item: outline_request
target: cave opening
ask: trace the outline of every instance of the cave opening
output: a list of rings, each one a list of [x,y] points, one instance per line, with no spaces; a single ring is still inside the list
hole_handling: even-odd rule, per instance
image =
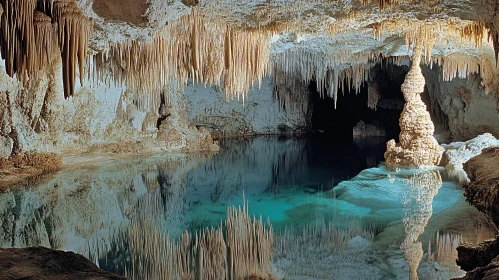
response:
[[[372,125],[380,129],[379,133],[384,134],[383,139],[398,139],[400,131],[399,122],[399,118],[404,105],[404,99],[401,90],[401,86],[409,69],[407,66],[399,66],[392,64],[376,64],[371,70],[371,79],[370,84],[375,84],[379,91],[379,99],[374,110],[368,107],[368,82],[363,83],[359,93],[355,93],[355,89],[338,89],[338,97],[336,110],[334,106],[334,100],[326,96],[322,97],[319,95],[316,81],[311,81],[309,85],[313,105],[312,126],[313,130],[332,136],[338,141],[352,141],[354,127],[362,121],[367,125]]]
[[[310,165],[327,166],[337,173],[339,181],[346,180],[356,175],[363,169],[377,166],[377,163],[384,160],[384,153],[386,149],[386,142],[390,139],[398,139],[400,131],[399,120],[404,104],[404,99],[401,90],[401,86],[409,70],[408,66],[398,66],[391,64],[378,64],[371,68],[370,81],[364,84],[357,95],[354,89],[338,90],[338,97],[336,109],[334,107],[334,99],[326,97],[322,98],[319,94],[314,80],[309,84],[309,88],[313,105],[312,128],[317,133],[312,134],[308,148],[308,156],[311,160]],[[375,84],[380,96],[375,109],[368,108],[368,93],[369,85]],[[365,134],[354,136],[354,126],[358,133],[361,120],[365,123],[364,130]],[[368,136],[373,130],[384,135],[374,137]],[[330,185],[334,187],[337,183]]]

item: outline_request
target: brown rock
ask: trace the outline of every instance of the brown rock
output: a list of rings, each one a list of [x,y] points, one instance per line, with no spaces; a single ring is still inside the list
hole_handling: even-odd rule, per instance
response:
[[[102,270],[82,256],[71,252],[58,251],[42,247],[31,247],[29,248],[17,249],[13,248],[9,249],[4,249],[0,248],[0,279],[36,279],[40,280],[51,279],[96,279],[113,279],[120,280],[125,278]]]
[[[499,163],[499,147],[491,147],[483,150],[481,154],[471,159],[464,164],[464,169],[468,175],[470,182],[464,186],[465,190],[464,194],[469,202],[475,206],[479,210],[487,214],[498,227],[499,223],[499,171],[497,167]],[[494,240],[485,241],[476,246],[472,246],[468,244],[461,245],[457,248],[458,254],[457,264],[463,269],[469,272],[462,279],[472,280],[485,279],[499,279],[499,236]]]

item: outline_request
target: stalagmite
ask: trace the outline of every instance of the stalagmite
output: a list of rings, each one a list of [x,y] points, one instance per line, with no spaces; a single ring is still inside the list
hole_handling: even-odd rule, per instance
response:
[[[414,45],[413,64],[401,88],[406,102],[399,121],[401,130],[400,137],[400,143],[396,144],[394,140],[390,140],[387,144],[387,150],[385,153],[386,166],[391,167],[417,167],[433,165],[437,165],[440,161],[442,154],[442,150],[433,136],[434,130],[434,126],[431,120],[430,115],[424,103],[421,99],[420,93],[424,92],[425,81],[420,66],[423,42],[423,37],[418,37]]]

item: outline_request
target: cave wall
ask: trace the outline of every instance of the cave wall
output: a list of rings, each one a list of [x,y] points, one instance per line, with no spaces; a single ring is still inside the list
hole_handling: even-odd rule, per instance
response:
[[[151,109],[136,105],[135,101],[140,93],[132,92],[121,86],[100,84],[96,85],[87,80],[82,87],[77,80],[74,96],[64,100],[60,58],[48,73],[40,73],[28,83],[25,88],[15,79],[8,76],[0,64],[0,101],[7,106],[0,107],[0,158],[7,157],[14,152],[52,152],[62,154],[102,153],[145,152],[160,150],[217,150],[209,132],[219,137],[235,137],[262,134],[288,134],[306,131],[310,126],[312,111],[308,88],[304,85],[290,88],[280,84],[279,91],[281,98],[277,98],[274,90],[275,82],[269,77],[263,81],[261,88],[255,87],[251,88],[245,101],[235,100],[228,102],[223,90],[201,85],[187,85],[183,89],[171,84],[164,89],[169,98],[156,108]]]
[[[499,135],[499,98],[497,90],[486,94],[486,89],[482,83],[482,78],[477,74],[472,74],[466,79],[455,78],[451,81],[442,81],[441,69],[435,64],[432,69],[426,66],[422,67],[426,82],[427,105],[429,110],[432,114],[432,118],[437,128],[437,133],[447,130],[450,135],[450,141],[461,141],[471,139],[488,131],[497,138]]]
[[[228,103],[224,93],[214,87],[205,87],[201,85],[189,85],[185,87],[184,95],[187,117],[193,125],[206,127],[215,137],[232,137],[262,134],[287,134],[306,131],[311,127],[312,108],[307,85],[301,85],[297,87],[287,88],[283,85],[278,87],[282,99],[277,99],[274,90],[274,83],[270,77],[263,80],[261,88],[256,85],[250,89],[245,100],[232,100]],[[286,99],[285,108],[282,107]],[[292,96],[295,98],[286,98]]]
[[[85,80],[83,87],[77,86],[73,97],[64,99],[60,58],[56,58],[53,69],[46,73],[39,73],[27,83],[25,88],[14,78],[10,78],[6,73],[4,67],[0,63],[0,100],[4,106],[0,106],[0,158],[22,152],[50,152],[62,154],[79,154],[87,152],[147,152],[153,150],[214,150],[219,149],[213,142],[208,131],[189,126],[183,111],[176,108],[183,108],[183,100],[179,94],[173,94],[168,106],[163,106],[163,115],[168,115],[158,123],[159,114],[149,109],[140,108],[133,102],[138,93],[131,93],[124,87],[100,84],[96,86]],[[177,91],[180,89],[170,88],[168,90]]]

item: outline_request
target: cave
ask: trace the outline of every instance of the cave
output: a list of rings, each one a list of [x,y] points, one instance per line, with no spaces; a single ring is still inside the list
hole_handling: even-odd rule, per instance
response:
[[[201,0],[0,0],[0,279],[350,279],[496,279],[498,260],[497,244],[499,213],[497,206],[499,147],[499,3],[495,0],[426,1],[388,0],[317,1],[293,0],[271,1]]]
[[[408,71],[407,66],[387,65],[376,64],[371,70],[376,72],[376,80],[372,82],[379,84],[379,88],[380,96],[375,107],[371,108],[367,107],[369,94],[368,91],[369,87],[367,83],[363,84],[359,92],[355,92],[350,89],[340,90],[336,108],[334,99],[327,96],[321,96],[317,90],[317,82],[311,81],[309,88],[312,98],[313,109],[312,122],[312,129],[323,131],[323,133],[335,135],[338,140],[343,137],[347,141],[351,141],[352,133],[355,126],[361,121],[367,124],[374,125],[382,129],[385,133],[380,133],[380,136],[387,140],[397,138],[400,132],[399,119],[403,107],[404,101],[403,95],[400,88]]]

